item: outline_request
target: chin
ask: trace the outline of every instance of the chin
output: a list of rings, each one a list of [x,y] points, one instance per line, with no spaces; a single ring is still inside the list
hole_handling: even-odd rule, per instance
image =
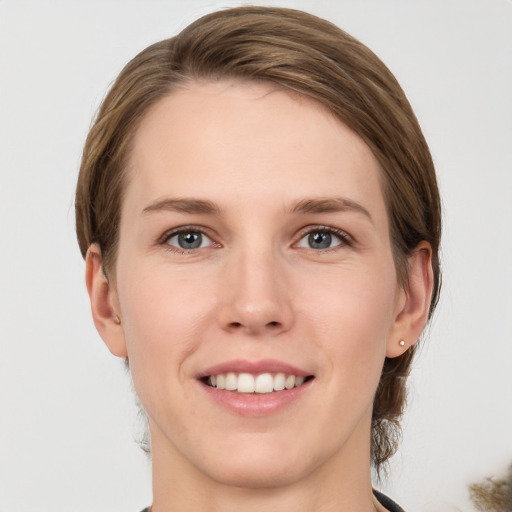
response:
[[[201,459],[200,468],[207,477],[224,485],[241,488],[268,489],[289,486],[305,478],[315,471],[321,464],[322,460],[314,460],[306,455],[311,451],[305,446],[301,446],[293,436],[284,440],[281,435],[271,440],[265,435],[262,439],[261,435],[246,439],[241,443],[234,443],[221,449],[224,456],[210,454]]]
[[[247,461],[243,465],[239,459],[235,464],[224,463],[218,465],[207,475],[212,479],[224,485],[237,488],[256,489],[262,489],[283,488],[294,484],[304,478],[307,473],[304,468],[298,467],[294,464],[285,464],[287,463],[274,464],[274,460],[267,460],[259,462]]]

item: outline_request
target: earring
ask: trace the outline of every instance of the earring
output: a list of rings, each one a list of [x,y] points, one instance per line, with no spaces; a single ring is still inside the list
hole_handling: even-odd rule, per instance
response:
[[[404,340],[400,340],[399,343],[400,346],[403,347],[404,347],[406,343],[405,342]]]
[[[114,316],[114,322],[119,325],[121,324],[121,321],[118,315],[116,313]]]

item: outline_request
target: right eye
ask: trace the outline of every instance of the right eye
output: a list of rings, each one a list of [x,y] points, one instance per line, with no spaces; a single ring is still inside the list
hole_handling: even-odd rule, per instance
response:
[[[318,250],[327,250],[339,248],[346,246],[350,246],[350,238],[348,234],[341,230],[325,226],[320,226],[316,227],[313,227],[301,237],[297,244],[297,247]]]
[[[201,231],[193,229],[187,229],[172,233],[171,233],[165,238],[165,243],[177,249],[184,251],[189,251],[206,247],[213,245],[213,241]]]

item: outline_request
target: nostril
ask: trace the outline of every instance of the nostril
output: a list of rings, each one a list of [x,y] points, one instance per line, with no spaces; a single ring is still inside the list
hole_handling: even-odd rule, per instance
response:
[[[282,323],[278,321],[272,321],[265,323],[252,323],[248,322],[247,324],[243,322],[238,322],[230,322],[227,326],[227,328],[233,331],[239,331],[243,329],[247,329],[249,331],[254,333],[258,332],[262,332],[266,329],[270,331],[276,332],[282,328]]]

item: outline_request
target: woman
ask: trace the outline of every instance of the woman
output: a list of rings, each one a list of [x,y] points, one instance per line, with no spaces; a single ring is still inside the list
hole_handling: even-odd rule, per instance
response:
[[[86,278],[95,326],[113,354],[128,360],[135,388],[149,421],[153,471],[153,512],[212,510],[340,511],[402,510],[389,499],[371,488],[370,463],[378,469],[394,452],[405,395],[405,385],[416,343],[437,301],[439,288],[440,201],[431,156],[411,107],[393,76],[371,51],[332,24],[302,12],[275,8],[244,7],[212,13],[193,23],[174,38],[152,45],[132,60],[121,73],[106,98],[86,142],[77,189],[76,210],[78,240],[86,263]]]

